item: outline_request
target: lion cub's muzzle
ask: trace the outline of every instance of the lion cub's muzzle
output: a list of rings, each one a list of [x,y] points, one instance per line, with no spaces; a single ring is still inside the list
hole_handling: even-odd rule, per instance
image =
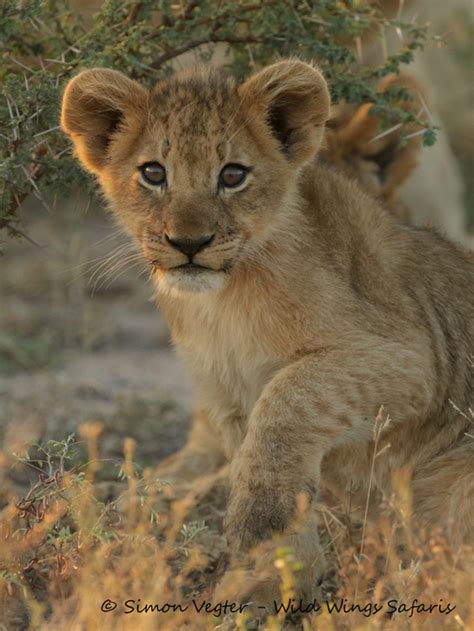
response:
[[[159,232],[148,229],[144,233],[141,240],[144,253],[146,258],[150,263],[162,287],[178,289],[188,291],[205,291],[210,289],[215,290],[222,287],[238,259],[240,244],[239,235],[202,226],[201,229],[173,230],[168,227]]]
[[[163,232],[159,241],[155,238],[152,248],[145,248],[145,254],[150,261],[157,275],[160,287],[182,291],[201,292],[211,290],[219,290],[223,285],[226,272],[229,266],[226,260],[225,253],[221,251],[223,246],[215,243],[219,240],[215,234],[204,234],[200,236],[189,236],[183,237],[167,232]],[[153,243],[149,241],[149,246]]]

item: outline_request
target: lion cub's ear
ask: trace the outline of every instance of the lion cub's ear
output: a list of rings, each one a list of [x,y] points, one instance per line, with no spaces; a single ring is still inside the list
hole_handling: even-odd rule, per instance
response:
[[[314,157],[321,143],[324,131],[324,125],[330,114],[330,97],[326,81],[318,69],[311,65],[297,60],[288,60],[278,62],[263,69],[246,81],[240,88],[240,94],[243,101],[251,111],[257,109],[263,111],[268,125],[281,144],[286,155],[296,165],[301,164]]]
[[[68,83],[63,96],[61,118],[61,128],[73,139],[78,157],[88,170],[98,173],[106,163],[107,151],[112,135],[119,125],[127,112],[143,113],[146,105],[147,90],[134,81],[129,79],[117,71],[106,69],[92,69],[83,71]]]

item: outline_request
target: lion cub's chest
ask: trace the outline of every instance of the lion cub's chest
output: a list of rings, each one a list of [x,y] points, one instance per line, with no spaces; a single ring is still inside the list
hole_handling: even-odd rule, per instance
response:
[[[222,397],[222,405],[230,405],[244,417],[249,415],[264,386],[284,363],[268,342],[264,333],[252,315],[239,308],[215,310],[205,304],[191,302],[172,328],[172,334],[179,353],[191,368],[198,383],[202,383],[210,396]]]

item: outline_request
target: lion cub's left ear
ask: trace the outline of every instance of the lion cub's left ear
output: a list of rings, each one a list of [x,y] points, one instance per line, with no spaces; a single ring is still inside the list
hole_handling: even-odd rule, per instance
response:
[[[242,100],[251,111],[260,110],[264,114],[267,124],[280,143],[286,156],[296,165],[300,165],[314,157],[322,141],[325,123],[330,115],[330,96],[326,81],[318,69],[307,63],[297,60],[285,60],[266,67],[247,80],[239,89]]]

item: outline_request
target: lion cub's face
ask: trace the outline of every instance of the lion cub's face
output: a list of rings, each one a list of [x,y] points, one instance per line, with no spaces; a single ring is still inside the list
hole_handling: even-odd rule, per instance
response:
[[[125,229],[137,240],[159,280],[158,287],[183,291],[218,290],[243,262],[258,260],[272,234],[277,230],[294,194],[299,170],[316,153],[329,112],[329,98],[324,80],[316,68],[298,61],[287,61],[266,68],[241,85],[228,77],[200,69],[161,82],[149,91],[113,70],[86,70],[70,82],[63,97],[62,128],[73,138],[79,158],[87,168],[96,174],[114,210]]]

